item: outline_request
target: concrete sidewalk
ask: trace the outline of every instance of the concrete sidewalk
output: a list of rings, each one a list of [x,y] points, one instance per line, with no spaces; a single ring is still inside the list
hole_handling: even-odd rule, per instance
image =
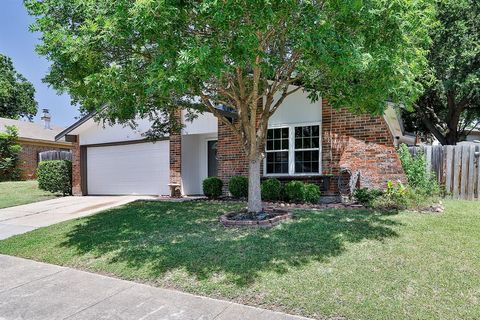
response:
[[[206,320],[241,320],[256,319],[282,320],[307,319],[281,313],[188,294],[117,279],[67,268],[4,255],[0,255],[0,319],[4,320],[17,319],[90,319],[94,320],[103,319],[135,319],[139,320],[154,319],[168,319],[185,320],[189,319]]]
[[[68,220],[91,215],[100,211],[128,203],[140,199],[149,199],[154,197],[128,196],[92,196],[76,197],[70,196],[43,201],[24,205],[0,209],[0,240],[5,239],[16,234],[20,234],[42,227]]]

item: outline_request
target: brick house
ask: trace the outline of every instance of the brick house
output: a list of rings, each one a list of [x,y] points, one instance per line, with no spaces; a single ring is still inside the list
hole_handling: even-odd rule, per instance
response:
[[[226,191],[229,177],[247,174],[247,163],[239,142],[226,126],[222,124],[210,113],[204,113],[192,122],[185,121],[182,132],[155,142],[146,141],[144,134],[152,126],[148,120],[138,118],[136,129],[121,125],[105,126],[98,123],[92,115],[84,117],[55,137],[73,142],[73,188],[75,194],[140,194],[169,195],[171,185],[180,185],[182,195],[202,195],[202,180],[209,176],[219,176],[224,182]],[[304,92],[299,91],[286,99],[270,120],[262,173],[262,178],[275,177],[283,181],[300,180],[318,183],[325,196],[338,194],[338,184],[343,168],[359,175],[359,185],[369,187],[383,187],[387,180],[404,180],[404,174],[394,146],[400,141],[406,141],[411,138],[403,134],[402,125],[395,111],[389,107],[385,115],[380,117],[353,114],[344,109],[333,110],[325,100],[312,103]]]
[[[20,120],[9,119],[5,118],[0,118],[0,130],[4,130],[5,126],[13,126],[17,127],[19,136],[18,141],[22,148],[20,155],[20,161],[21,179],[26,180],[35,179],[37,166],[39,159],[39,153],[45,151],[58,150],[56,151],[71,150],[72,143],[60,140],[56,141],[55,136],[61,132],[64,128],[50,125],[50,117],[47,110],[43,117],[44,121],[42,124]]]

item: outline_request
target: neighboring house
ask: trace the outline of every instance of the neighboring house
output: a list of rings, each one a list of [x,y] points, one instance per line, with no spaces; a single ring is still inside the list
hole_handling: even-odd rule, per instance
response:
[[[192,122],[186,122],[181,134],[176,134],[156,142],[146,142],[144,134],[150,127],[148,120],[139,120],[136,130],[123,125],[103,126],[94,120],[93,116],[84,117],[55,137],[74,142],[73,177],[74,194],[106,195],[111,194],[143,194],[170,195],[169,185],[181,185],[182,195],[193,195],[202,194],[202,180],[209,176],[219,176],[224,182],[226,191],[229,177],[247,174],[247,163],[240,144],[226,126],[222,124],[210,113],[205,113]],[[383,187],[387,180],[404,180],[404,174],[395,147],[395,142],[403,133],[396,113],[389,111],[384,118],[365,115],[355,115],[345,110],[333,110],[325,100],[311,103],[305,93],[299,91],[286,99],[270,120],[264,163],[262,170],[263,177],[276,177],[282,181],[297,180],[313,182],[319,184],[324,195],[336,194],[341,168],[360,173],[360,186]]]
[[[37,166],[39,159],[39,153],[44,151],[57,150],[70,150],[72,146],[72,143],[60,140],[56,141],[55,136],[61,132],[64,128],[53,126],[49,123],[51,119],[47,109],[44,109],[44,114],[42,118],[43,123],[41,124],[20,120],[9,119],[5,118],[0,118],[0,130],[5,130],[5,126],[15,126],[18,130],[18,141],[22,148],[20,155],[21,180],[35,179]]]

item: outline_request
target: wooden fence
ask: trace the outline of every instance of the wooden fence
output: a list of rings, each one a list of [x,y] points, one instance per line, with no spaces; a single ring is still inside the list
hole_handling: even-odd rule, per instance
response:
[[[52,150],[54,151],[48,151],[40,152],[39,155],[39,161],[56,160],[68,160],[72,161],[72,152],[68,151],[58,151]]]
[[[439,146],[410,147],[409,149],[411,154],[416,155],[423,148],[427,162],[427,171],[433,173],[440,185],[444,186],[446,193],[453,198],[471,200],[480,200],[480,145],[475,145]]]

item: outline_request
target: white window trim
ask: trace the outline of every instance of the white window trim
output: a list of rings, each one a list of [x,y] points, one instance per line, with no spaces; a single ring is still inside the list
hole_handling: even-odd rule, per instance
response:
[[[269,177],[273,177],[310,176],[322,176],[322,126],[321,122],[316,122],[307,122],[301,123],[287,124],[269,125],[267,129],[289,128],[289,147],[288,151],[289,159],[289,166],[288,164],[289,172],[287,173],[266,173],[267,169],[266,156],[264,157],[263,162],[263,176]],[[295,127],[312,126],[316,125],[320,126],[319,127],[319,173],[295,173],[295,159],[294,155],[295,151],[305,151],[314,149],[316,148],[304,149],[295,149]],[[284,152],[287,150],[272,150],[269,152]],[[265,145],[265,154],[267,153]]]

